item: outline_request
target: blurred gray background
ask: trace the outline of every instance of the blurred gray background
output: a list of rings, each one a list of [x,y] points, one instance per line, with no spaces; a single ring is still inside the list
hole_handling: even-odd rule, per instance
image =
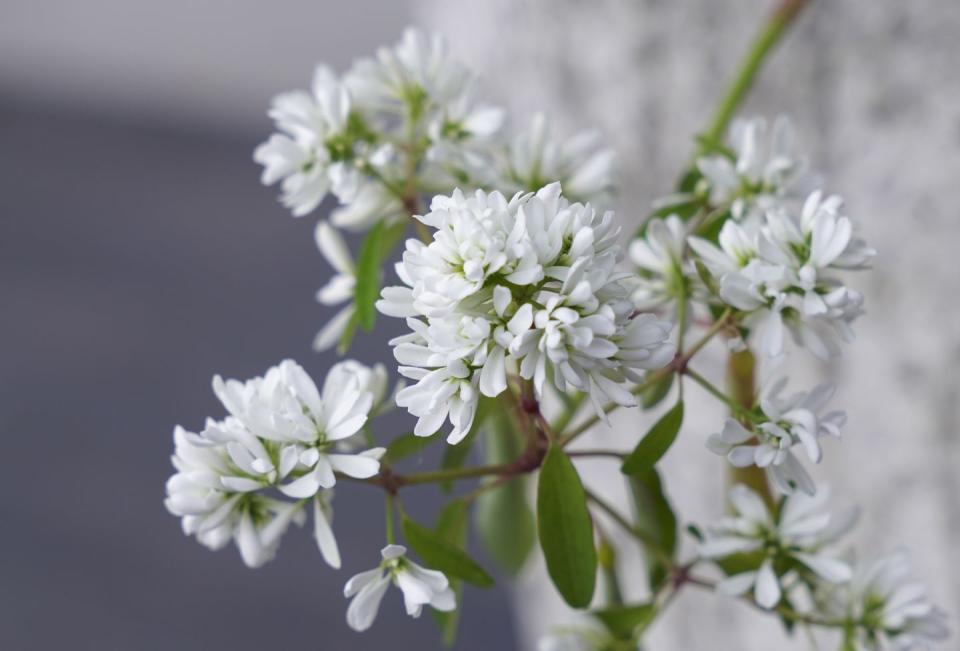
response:
[[[195,427],[221,410],[208,387],[213,372],[245,378],[290,355],[320,377],[333,358],[310,352],[310,339],[329,313],[311,301],[329,271],[313,247],[313,217],[295,221],[260,184],[250,152],[270,131],[264,112],[272,93],[305,85],[316,60],[342,68],[353,58],[394,40],[408,22],[443,30],[456,52],[483,72],[490,95],[526,117],[537,108],[549,109],[563,128],[599,126],[616,145],[624,166],[620,216],[634,223],[670,182],[770,2],[512,0],[277,1],[4,0],[0,12],[0,337],[0,428],[6,444],[0,483],[0,649],[86,649],[439,648],[431,621],[407,621],[397,595],[388,595],[376,626],[361,638],[346,629],[340,589],[349,573],[369,566],[381,545],[380,496],[374,489],[340,491],[336,527],[346,559],[342,573],[326,569],[307,534],[289,533],[277,560],[258,571],[245,570],[234,550],[211,553],[183,536],[161,503],[174,423]],[[960,4],[921,0],[817,1],[767,66],[747,112],[792,114],[811,160],[863,224],[864,234],[881,252],[875,273],[860,278],[870,313],[857,324],[859,339],[836,364],[821,367],[795,355],[807,378],[831,374],[841,385],[835,404],[850,411],[845,439],[829,448],[818,475],[833,485],[840,504],[859,501],[866,508],[857,539],[869,553],[911,547],[918,575],[948,612],[960,614],[960,455],[957,371],[960,355],[957,247],[960,237]],[[568,617],[535,565],[515,590],[468,591],[459,649],[528,649],[535,634]],[[691,592],[654,629],[651,649],[731,649],[807,648],[783,643],[778,626],[734,605]],[[685,434],[667,460],[670,492],[684,515],[703,522],[720,511],[721,466],[701,445],[722,414],[706,400],[688,415]],[[647,417],[627,413],[594,439],[622,446],[644,427]],[[366,362],[386,358],[389,327],[379,328],[379,340],[355,353]],[[609,466],[583,464],[598,487],[608,481]],[[424,518],[440,498],[433,489],[423,488]],[[720,367],[722,350],[713,350],[712,372]],[[619,484],[604,487],[623,500]]]

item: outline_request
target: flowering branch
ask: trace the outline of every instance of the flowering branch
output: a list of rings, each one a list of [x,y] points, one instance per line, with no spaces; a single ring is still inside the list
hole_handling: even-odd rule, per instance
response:
[[[943,616],[910,581],[906,559],[898,554],[855,565],[835,547],[855,518],[824,510],[830,492],[816,484],[800,459],[820,463],[824,440],[838,438],[847,416],[825,408],[834,391],[828,384],[785,395],[786,377],[757,386],[758,367],[796,347],[828,359],[852,339],[853,322],[863,313],[864,296],[847,285],[848,272],[866,270],[874,257],[836,195],[796,193],[803,170],[786,121],[732,120],[769,52],[807,2],[784,0],[761,31],[711,120],[677,193],[661,200],[627,248],[627,272],[613,212],[596,209],[611,197],[614,152],[588,133],[561,139],[540,114],[525,128],[503,137],[504,110],[474,101],[475,78],[450,56],[442,39],[409,30],[400,43],[356,64],[345,76],[319,65],[310,90],[281,94],[270,107],[278,131],[254,151],[266,184],[280,183],[280,200],[297,217],[313,212],[328,193],[341,203],[314,231],[317,245],[336,272],[317,297],[323,305],[345,305],[318,334],[313,347],[347,349],[358,327],[370,332],[377,313],[403,319],[408,332],[390,341],[401,382],[391,393],[386,368],[345,359],[332,367],[321,386],[290,359],[245,382],[214,377],[213,390],[227,413],[195,433],[178,427],[166,505],[187,533],[212,550],[235,543],[245,564],[257,568],[273,558],[286,531],[312,514],[314,537],[324,562],[338,570],[342,559],[332,527],[334,486],[359,481],[385,491],[385,544],[379,565],[346,581],[347,624],[358,632],[371,627],[390,584],[403,591],[406,613],[417,618],[426,605],[438,612],[445,640],[452,641],[464,582],[487,588],[494,580],[467,552],[468,524],[475,523],[481,542],[505,572],[517,572],[538,544],[556,590],[572,608],[591,608],[599,572],[607,583],[606,603],[591,610],[597,625],[564,632],[553,643],[592,650],[639,648],[646,629],[687,583],[738,598],[787,622],[839,630],[846,650],[921,649],[947,636]],[[682,522],[670,501],[660,464],[683,429],[687,377],[732,412],[706,446],[730,466],[729,515],[708,527],[686,522],[695,552],[681,544]],[[669,397],[674,383],[676,401],[628,451],[568,446],[617,408],[651,409]],[[650,601],[625,604],[622,587],[640,577],[618,575],[615,548],[591,516],[599,509],[638,542],[646,561]],[[480,479],[468,492],[450,498],[431,527],[414,521],[399,500],[400,488]],[[631,518],[583,482],[573,461],[584,457],[616,461],[633,498]],[[721,333],[730,351],[727,393],[690,366],[694,357]],[[413,431],[379,445],[372,421],[396,405],[417,418]],[[447,443],[441,468],[409,473],[397,471],[403,459],[444,438]],[[406,239],[395,286],[382,287],[383,269],[411,220],[420,239]],[[550,423],[540,405],[547,390],[560,397],[565,409]],[[340,229],[366,233],[355,263]],[[536,475],[536,516],[527,501],[527,477]],[[467,465],[473,447],[483,448],[483,463]],[[809,609],[797,609],[801,591],[811,597]],[[688,329],[703,329],[688,347]],[[411,560],[406,544],[429,568]],[[594,413],[579,419],[586,403]]]

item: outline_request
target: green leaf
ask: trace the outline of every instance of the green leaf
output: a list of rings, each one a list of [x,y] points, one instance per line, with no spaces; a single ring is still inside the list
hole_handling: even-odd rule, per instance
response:
[[[394,463],[415,454],[439,438],[436,434],[429,436],[418,436],[411,432],[402,435],[390,442],[382,459],[382,461],[389,463]]]
[[[654,604],[641,604],[610,607],[591,613],[603,623],[612,635],[621,640],[631,640],[636,634],[638,628],[644,629],[653,619],[656,613],[656,608]]]
[[[663,553],[672,558],[675,554],[677,545],[677,519],[663,489],[661,480],[655,468],[650,468],[630,476],[628,480],[634,504],[635,520],[636,527],[645,533]],[[650,584],[653,589],[660,585],[667,575],[666,568],[653,554],[647,554],[647,562]]]
[[[621,467],[621,471],[625,474],[634,474],[654,467],[657,462],[667,451],[673,443],[677,436],[683,419],[683,401],[678,401],[675,406],[662,417],[647,433],[640,441]]]
[[[375,304],[380,292],[381,266],[406,228],[406,221],[389,222],[379,221],[366,235],[360,249],[357,262],[354,298],[358,323],[366,332],[372,331],[376,318]]]
[[[484,548],[497,565],[513,575],[521,569],[533,548],[536,540],[536,527],[532,510],[528,504],[526,493],[526,477],[518,476],[503,485],[485,492],[478,498],[475,512],[475,524]],[[522,446],[509,414],[504,408],[486,409],[486,417],[482,426],[484,433],[484,461],[488,464],[497,464],[514,460],[522,451]]]
[[[585,491],[574,466],[561,449],[551,446],[540,469],[537,496],[537,519],[539,539],[549,574],[560,594],[569,605],[576,608],[587,608],[594,594],[598,559],[594,545],[592,521],[587,507]]]
[[[373,226],[364,239],[359,252],[357,264],[357,274],[354,298],[358,323],[366,332],[372,330],[376,316],[375,303],[379,293],[380,283],[381,243],[384,231],[384,224],[380,222]]]
[[[402,520],[402,527],[405,539],[430,568],[438,570],[451,577],[457,577],[480,587],[488,587],[493,585],[493,580],[486,571],[475,562],[460,548],[439,536],[435,532],[416,523],[404,516]]]
[[[671,373],[666,376],[643,391],[640,395],[641,401],[641,405],[643,409],[650,409],[657,405],[668,395],[673,383],[675,373]]]

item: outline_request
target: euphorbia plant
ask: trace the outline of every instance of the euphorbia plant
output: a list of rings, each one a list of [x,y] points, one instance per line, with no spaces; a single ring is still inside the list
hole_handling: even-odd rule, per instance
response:
[[[603,209],[613,193],[613,152],[590,133],[561,138],[538,115],[526,131],[506,132],[503,110],[476,102],[476,79],[450,56],[442,40],[409,29],[400,43],[356,64],[343,76],[318,66],[311,89],[278,95],[269,111],[279,131],[255,151],[266,184],[281,183],[281,201],[297,216],[310,215],[329,193],[341,204],[315,228],[317,245],[336,273],[317,295],[321,304],[345,306],[319,331],[314,348],[348,352],[357,333],[371,331],[378,314],[405,319],[408,333],[390,342],[401,380],[391,392],[386,368],[345,360],[333,366],[320,387],[291,359],[246,382],[214,378],[213,389],[228,413],[196,433],[178,427],[166,506],[201,543],[217,550],[234,540],[246,565],[257,567],[273,557],[287,528],[311,516],[322,559],[339,569],[341,556],[332,528],[333,488],[360,481],[384,489],[386,542],[379,565],[346,581],[347,624],[359,631],[369,628],[391,583],[401,589],[408,615],[436,609],[447,641],[453,641],[463,582],[489,587],[492,575],[464,550],[471,514],[490,557],[508,573],[517,571],[538,547],[557,591],[571,607],[591,610],[596,625],[567,628],[543,639],[543,648],[635,649],[654,620],[686,586],[714,589],[782,619],[789,632],[796,623],[836,630],[843,649],[919,649],[946,636],[942,616],[908,578],[902,555],[862,564],[839,546],[854,517],[829,513],[829,493],[817,485],[804,466],[821,461],[824,440],[839,436],[845,413],[825,410],[833,390],[827,385],[787,395],[783,371],[758,392],[754,368],[797,348],[830,358],[852,339],[852,324],[863,312],[863,295],[847,285],[847,272],[866,270],[876,253],[859,238],[839,196],[804,190],[805,166],[795,151],[787,121],[732,120],[765,55],[804,3],[786,1],[759,36],[673,192],[659,201],[626,246],[615,215]],[[731,466],[730,514],[705,527],[685,521],[669,498],[658,465],[684,427],[684,393],[692,383],[729,407],[730,416],[705,443]],[[629,449],[578,449],[578,438],[619,409],[654,410],[669,404]],[[617,465],[634,498],[633,514],[623,513],[579,477],[576,460],[601,457]],[[592,520],[601,511],[636,540],[648,563],[645,578],[619,573],[615,547]],[[423,483],[457,487],[433,523],[414,522],[402,508]],[[715,338],[729,346],[728,387],[711,379],[697,354]],[[400,462],[426,445],[447,446],[439,469],[404,474]],[[386,431],[377,417],[396,404],[418,419],[409,435]],[[620,586],[645,581],[647,598],[624,604]],[[354,255],[339,230],[365,234]],[[394,281],[387,263],[403,243]],[[473,447],[484,449],[485,463],[470,463]],[[536,499],[528,504],[527,479],[536,480]]]

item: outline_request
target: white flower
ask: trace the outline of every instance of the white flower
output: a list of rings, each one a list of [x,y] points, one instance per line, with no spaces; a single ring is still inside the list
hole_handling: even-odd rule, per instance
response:
[[[686,243],[686,229],[681,219],[675,215],[670,215],[666,219],[654,218],[647,224],[644,236],[631,242],[629,249],[630,260],[639,269],[639,278],[633,294],[633,299],[639,309],[654,309],[671,303],[677,299],[679,293],[686,283],[684,275],[684,251]]]
[[[357,104],[368,110],[377,110],[392,113],[399,113],[412,106],[419,111],[427,110],[430,103],[444,105],[457,99],[464,90],[471,77],[464,68],[450,56],[445,40],[438,34],[426,34],[417,29],[407,28],[404,32],[401,41],[392,48],[384,47],[378,49],[376,57],[358,60],[345,78],[345,83],[350,89]]]
[[[304,518],[301,502],[287,503],[251,492],[232,489],[224,480],[244,472],[235,465],[226,445],[214,443],[178,426],[174,431],[175,451],[172,461],[177,471],[168,481],[165,505],[170,513],[182,518],[182,527],[185,534],[195,536],[199,542],[211,549],[220,549],[233,540],[237,545],[244,563],[250,567],[259,567],[273,558],[282,536],[291,522],[302,523]]]
[[[731,212],[738,221],[762,216],[764,212],[777,204],[779,199],[790,190],[791,185],[796,182],[805,165],[794,151],[793,130],[788,118],[780,115],[775,121],[767,142],[767,122],[761,118],[734,120],[730,130],[730,142],[733,158],[722,155],[714,155],[701,158],[697,161],[698,168],[709,186],[711,202],[715,205],[731,202]]]
[[[346,302],[350,302],[330,319],[315,337],[313,344],[314,349],[318,351],[326,350],[336,345],[341,339],[356,311],[355,305],[353,301],[356,282],[356,271],[353,259],[347,246],[340,234],[325,221],[319,221],[315,230],[315,241],[321,253],[336,272],[324,287],[317,292],[317,301],[324,305],[332,306]]]
[[[868,563],[859,563],[855,568],[852,580],[845,586],[825,586],[821,606],[826,616],[846,619],[851,623],[847,639],[851,648],[860,651],[920,651],[932,648],[949,637],[945,614],[930,602],[924,586],[911,578],[910,564],[906,552],[898,551]]]
[[[427,569],[406,558],[406,548],[400,545],[389,544],[380,552],[383,559],[379,567],[357,574],[349,579],[344,588],[344,597],[353,598],[347,610],[347,621],[349,626],[358,632],[367,630],[376,618],[382,598],[391,582],[402,590],[407,614],[415,618],[420,616],[424,605],[428,605],[439,611],[452,611],[456,608],[455,595],[446,576],[438,571]]]
[[[725,456],[734,466],[743,467],[754,465],[765,468],[776,486],[784,493],[791,493],[798,488],[805,493],[814,494],[815,487],[812,479],[793,454],[793,447],[801,446],[812,463],[819,463],[822,457],[820,438],[826,435],[839,438],[841,428],[846,422],[845,412],[837,411],[821,414],[823,408],[834,392],[833,386],[828,384],[817,385],[813,390],[784,397],[780,395],[786,384],[786,378],[782,378],[771,385],[762,398],[760,405],[766,420],[756,425],[751,431],[732,418],[726,421],[722,431],[709,437],[706,445],[712,452]]]
[[[798,217],[782,207],[767,212],[764,221],[754,220],[742,224],[731,221],[725,222],[718,239],[719,246],[698,237],[689,237],[691,247],[713,274],[718,277],[720,298],[727,304],[745,313],[740,323],[756,332],[765,353],[772,358],[783,352],[784,331],[788,329],[796,342],[823,359],[839,353],[839,342],[852,340],[851,322],[862,313],[863,295],[844,285],[833,272],[866,269],[876,252],[855,236],[852,220],[840,213],[842,201],[834,195],[823,200],[821,192],[814,192],[807,199]]]
[[[497,160],[498,171],[495,186],[506,193],[534,191],[549,183],[560,182],[567,196],[573,200],[601,203],[606,201],[614,186],[615,166],[615,153],[613,149],[603,146],[600,136],[594,132],[583,132],[564,140],[555,135],[545,115],[538,113],[534,117],[529,128],[515,135],[510,141],[505,152]]]
[[[556,182],[532,194],[517,195],[508,202],[499,192],[465,195],[458,190],[449,197],[435,196],[428,214],[417,218],[435,230],[431,243],[409,240],[397,273],[407,287],[385,287],[377,309],[390,316],[405,317],[412,333],[391,341],[401,374],[418,382],[398,393],[398,403],[420,418],[415,433],[425,436],[434,433],[448,414],[455,427],[447,440],[454,444],[468,433],[480,394],[494,398],[507,388],[508,371],[532,381],[539,395],[548,379],[562,393],[570,387],[589,393],[599,413],[608,399],[627,406],[637,402],[624,383],[641,379],[638,371],[659,368],[671,361],[676,349],[668,340],[671,325],[648,314],[638,314],[625,281],[631,276],[615,271],[619,253],[612,213],[599,214],[588,205],[566,202]]]
[[[264,166],[261,180],[267,186],[282,180],[281,202],[299,217],[313,211],[328,192],[332,192],[343,202],[352,201],[362,183],[353,158],[368,146],[371,136],[362,123],[362,119],[352,112],[349,92],[328,67],[318,65],[314,75],[311,93],[296,91],[281,94],[274,98],[269,114],[280,133],[274,134],[254,151],[254,160]]]
[[[741,595],[751,590],[758,605],[771,610],[779,603],[784,593],[783,575],[788,572],[801,574],[801,580],[812,581],[816,577],[832,583],[843,583],[851,578],[849,566],[822,550],[851,528],[856,518],[855,510],[836,521],[822,508],[830,496],[825,489],[815,497],[798,494],[787,497],[777,515],[772,515],[759,495],[741,484],[730,489],[729,500],[735,513],[707,530],[705,540],[701,543],[700,552],[704,557],[717,559],[736,554],[754,554],[758,565],[756,569],[734,575],[723,580],[716,586],[719,592],[730,595]]]

